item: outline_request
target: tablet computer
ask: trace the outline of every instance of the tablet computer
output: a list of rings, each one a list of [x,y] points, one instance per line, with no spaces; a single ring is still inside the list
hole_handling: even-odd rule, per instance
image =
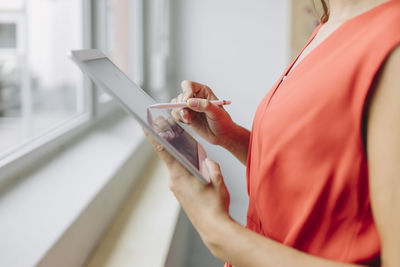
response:
[[[90,50],[81,50],[71,51],[69,55],[72,60],[79,66],[83,73],[87,74],[93,81],[98,86],[108,93],[131,115],[138,121],[140,125],[144,128],[176,159],[190,172],[204,183],[209,183],[210,179],[204,165],[204,161],[206,157],[206,152],[200,143],[184,129],[187,127],[176,122],[166,110],[154,109],[149,107],[157,102],[131,80],[106,56],[98,50]]]

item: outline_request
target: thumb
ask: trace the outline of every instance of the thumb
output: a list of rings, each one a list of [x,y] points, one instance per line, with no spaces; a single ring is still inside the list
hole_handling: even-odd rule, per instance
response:
[[[223,179],[219,164],[208,158],[205,160],[208,173],[210,178],[213,185],[219,186],[223,181]]]
[[[218,106],[214,104],[212,104],[209,100],[205,99],[197,98],[192,98],[187,101],[188,105],[189,108],[194,111],[199,112],[206,113],[207,116],[211,119],[217,119],[222,111],[222,109]]]

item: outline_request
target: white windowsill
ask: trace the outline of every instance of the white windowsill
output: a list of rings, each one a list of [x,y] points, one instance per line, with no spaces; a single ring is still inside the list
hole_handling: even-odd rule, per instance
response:
[[[115,267],[144,266],[161,267],[165,266],[179,216],[180,206],[167,185],[167,170],[164,164],[155,156],[150,164],[143,173],[142,178],[136,185],[125,203],[118,213],[109,229],[97,247],[85,266],[88,267]]]
[[[80,266],[86,261],[88,256],[115,215],[119,207],[125,200],[135,182],[152,154],[151,146],[145,141],[143,133],[135,121],[126,115],[118,112],[95,126],[89,132],[71,145],[65,146],[63,150],[54,155],[42,166],[20,177],[10,187],[3,189],[0,195],[0,266],[47,266],[67,267]],[[174,211],[178,204],[171,204]]]

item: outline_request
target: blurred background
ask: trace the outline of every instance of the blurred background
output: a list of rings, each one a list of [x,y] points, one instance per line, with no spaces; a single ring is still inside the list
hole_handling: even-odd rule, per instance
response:
[[[34,150],[44,151],[42,145],[52,142],[61,135],[66,135],[79,125],[101,120],[99,114],[119,112],[111,98],[91,84],[68,58],[67,53],[70,49],[98,48],[108,55],[127,75],[157,100],[168,101],[180,92],[180,82],[185,79],[197,81],[210,86],[218,97],[232,100],[232,105],[227,108],[235,122],[250,129],[254,113],[258,104],[306,42],[318,23],[311,0],[246,0],[30,0],[1,0],[0,5],[0,161],[5,162],[0,168]],[[166,260],[164,266],[222,266],[220,262],[209,253],[184,215],[180,214]],[[244,225],[246,220],[247,198],[245,175],[245,167],[225,151],[217,147],[207,146],[210,156],[221,164],[226,183],[231,193],[230,213],[235,220]],[[156,159],[152,158],[145,164],[152,165]],[[67,142],[59,141],[59,145],[67,146]]]
[[[82,42],[82,18],[80,14],[82,10],[80,1],[35,1],[14,0],[10,1],[1,1],[0,8],[0,114],[1,118],[0,129],[0,153],[13,147],[59,122],[83,110],[80,92],[84,91],[79,86],[81,78],[79,72],[65,59],[65,52],[71,47],[79,47]]]

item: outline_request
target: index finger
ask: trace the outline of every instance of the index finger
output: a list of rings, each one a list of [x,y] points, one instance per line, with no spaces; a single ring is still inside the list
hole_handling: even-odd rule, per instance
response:
[[[206,91],[208,87],[205,85],[191,81],[187,80],[184,80],[181,84],[181,85],[183,92],[183,97],[182,99],[185,103],[186,100],[195,96],[201,98],[205,96],[205,89]]]
[[[186,80],[181,83],[183,92],[183,96],[182,100],[185,102],[190,98],[200,98],[207,99],[211,100],[218,99],[209,87],[206,85],[191,81]]]

